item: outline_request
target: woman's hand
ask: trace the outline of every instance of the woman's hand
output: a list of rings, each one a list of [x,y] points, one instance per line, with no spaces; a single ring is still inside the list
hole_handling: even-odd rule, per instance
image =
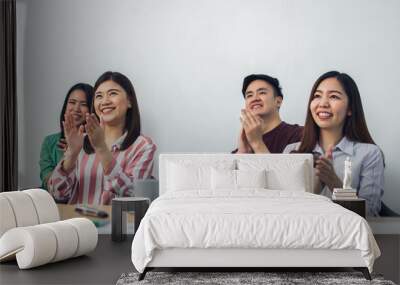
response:
[[[66,150],[65,155],[75,157],[77,157],[83,145],[84,132],[84,128],[82,125],[78,127],[76,126],[74,121],[73,116],[70,112],[65,114],[65,119],[63,122],[64,131],[66,143],[69,146]]]
[[[88,114],[87,112],[86,117],[86,132],[89,138],[91,144],[95,150],[96,152],[101,151],[107,150],[107,146],[105,142],[105,138],[104,127],[103,121],[99,122],[95,114]]]
[[[255,154],[256,153],[269,153],[269,151],[265,145],[262,138],[263,137],[262,126],[263,120],[258,116],[254,115],[250,112],[243,109],[241,112],[241,120],[244,131],[248,142]]]
[[[58,149],[62,151],[63,152],[65,152],[67,150],[67,146],[68,146],[65,138],[60,138],[60,139],[57,144]]]
[[[324,183],[332,192],[334,188],[342,188],[342,183],[341,179],[337,176],[334,170],[333,163],[332,151],[333,147],[329,147],[324,156],[321,156],[317,159],[316,164],[315,173],[318,178],[320,182]]]
[[[105,141],[105,136],[103,119],[101,118],[99,122],[95,114],[86,114],[86,131],[89,138],[91,144],[95,150],[96,154],[99,156],[103,169],[104,173],[107,174],[110,172],[110,167],[112,164],[113,157],[111,151],[109,150]]]

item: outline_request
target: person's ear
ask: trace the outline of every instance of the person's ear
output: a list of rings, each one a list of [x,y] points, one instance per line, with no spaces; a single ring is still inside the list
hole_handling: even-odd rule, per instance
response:
[[[352,111],[349,109],[347,112],[347,116],[351,116],[352,115]]]
[[[278,106],[279,107],[281,107],[283,99],[281,96],[276,96],[276,98],[275,99]]]

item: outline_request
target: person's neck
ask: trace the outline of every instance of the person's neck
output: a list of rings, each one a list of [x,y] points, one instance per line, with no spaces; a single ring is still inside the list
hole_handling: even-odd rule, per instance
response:
[[[282,121],[279,115],[279,113],[275,113],[273,114],[268,115],[264,116],[261,116],[261,117],[263,121],[262,126],[262,130],[263,134],[264,134],[271,131],[281,124]]]
[[[111,149],[111,147],[116,140],[120,138],[123,134],[123,125],[115,125],[117,126],[109,125],[105,125],[104,131],[105,135],[105,141],[108,148],[109,149]]]
[[[325,152],[327,151],[329,147],[333,147],[337,145],[343,137],[342,130],[342,129],[337,128],[339,129],[324,130],[326,129],[320,129],[320,134],[319,143],[321,147],[324,151]]]

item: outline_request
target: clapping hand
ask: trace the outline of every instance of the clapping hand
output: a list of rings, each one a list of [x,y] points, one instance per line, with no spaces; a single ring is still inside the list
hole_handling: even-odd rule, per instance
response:
[[[240,130],[240,132],[238,142],[238,149],[237,153],[251,153],[252,151],[251,147],[247,139],[245,131],[243,127],[243,125]]]
[[[250,111],[243,109],[241,111],[241,117],[240,117],[246,140],[251,148],[255,153],[267,153],[269,152],[263,141],[262,136],[263,138],[263,132],[262,128],[263,120],[259,116],[255,115]]]
[[[102,117],[100,117],[100,123],[95,114],[86,114],[86,132],[91,144],[95,150],[96,154],[98,154],[102,164],[104,173],[109,173],[113,158],[111,151],[109,150],[105,141],[105,137],[104,124]]]
[[[105,142],[104,125],[103,120],[101,117],[100,121],[100,123],[95,114],[88,114],[87,112],[86,117],[86,132],[89,138],[91,144],[96,151],[99,150],[103,150],[107,149],[107,147]]]
[[[84,129],[83,125],[79,126],[76,126],[75,123],[73,116],[71,113],[66,113],[64,117],[66,119],[61,123],[63,124],[66,143],[69,146],[66,150],[65,155],[75,157],[77,157],[79,153],[82,148],[83,144],[84,133]]]
[[[60,139],[57,144],[58,149],[62,151],[63,152],[65,152],[66,151],[68,146],[65,138],[60,138]]]
[[[341,188],[342,186],[342,182],[340,178],[336,175],[333,165],[333,155],[332,157],[333,146],[330,146],[326,152],[325,155],[319,157],[316,161],[315,173],[318,178],[319,178],[320,182],[324,183],[332,192],[334,188]]]

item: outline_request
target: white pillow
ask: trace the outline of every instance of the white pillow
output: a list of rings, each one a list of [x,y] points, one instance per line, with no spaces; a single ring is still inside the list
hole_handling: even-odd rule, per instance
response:
[[[202,189],[207,188],[206,182],[205,180],[208,175],[207,172],[210,172],[209,168],[205,167],[184,166],[184,165],[174,163],[170,163],[168,171],[169,171],[168,180],[168,189],[175,191],[180,191],[198,189]]]
[[[274,155],[277,157],[271,157],[268,159],[238,159],[238,166],[239,170],[266,170],[267,182],[267,189],[278,190],[303,191],[307,191],[310,183],[307,178],[309,173],[307,164],[305,160],[296,160],[295,156],[293,159],[286,155],[286,157],[277,155]]]
[[[267,171],[268,188],[271,189],[277,190],[304,191],[304,193],[307,189],[307,182],[305,173],[305,169],[306,165],[304,163],[294,164],[290,170],[283,170],[275,169]]]
[[[211,168],[211,189],[213,190],[224,189],[228,189],[232,190],[236,189],[236,170],[222,169]]]
[[[263,170],[236,170],[237,182],[237,188],[267,188],[267,173],[265,169],[261,169]]]
[[[211,162],[205,161],[199,161],[193,162],[189,160],[185,160],[183,161],[170,161],[167,165],[167,191],[171,191],[200,190],[211,190],[211,168],[232,170],[235,166],[235,161],[215,161]]]
[[[244,188],[266,188],[267,184],[266,171],[264,170],[230,170],[218,169],[212,168],[211,173],[211,190],[238,190]]]

